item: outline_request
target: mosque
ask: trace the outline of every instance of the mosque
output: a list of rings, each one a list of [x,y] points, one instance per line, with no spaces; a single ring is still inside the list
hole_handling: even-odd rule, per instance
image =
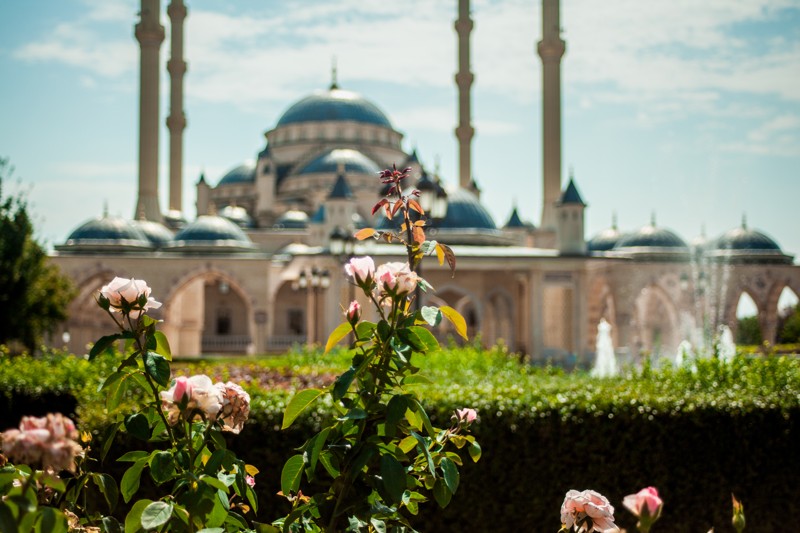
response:
[[[80,289],[70,308],[70,318],[55,336],[77,353],[108,331],[109,321],[96,306],[93,294],[115,275],[146,279],[163,305],[158,312],[175,355],[191,357],[206,354],[259,354],[282,351],[298,343],[324,343],[328,333],[342,321],[342,309],[355,295],[341,268],[351,256],[369,254],[379,262],[402,259],[403,247],[352,240],[356,229],[387,224],[370,213],[383,192],[376,173],[393,165],[410,167],[432,224],[428,236],[451,246],[459,260],[455,277],[433,260],[425,261],[423,275],[437,290],[420,295],[422,305],[451,305],[465,317],[471,337],[488,346],[500,342],[533,360],[588,359],[594,351],[598,323],[604,318],[611,326],[612,342],[619,356],[634,361],[647,356],[673,356],[680,342],[687,339],[698,345],[723,324],[736,330],[736,306],[744,293],[753,299],[764,340],[775,341],[779,317],[778,300],[785,289],[800,295],[800,269],[772,238],[745,223],[714,239],[698,238],[689,243],[654,220],[640,229],[620,230],[616,225],[588,239],[583,233],[586,204],[573,177],[562,185],[560,64],[566,48],[560,33],[559,0],[542,0],[542,35],[537,47],[543,68],[543,203],[538,226],[522,220],[515,209],[503,226],[496,223],[480,202],[480,190],[471,175],[471,126],[470,17],[469,0],[459,0],[455,26],[458,42],[458,187],[444,187],[437,170],[423,167],[415,152],[403,149],[403,134],[377,104],[338,85],[335,73],[329,87],[293,102],[265,134],[266,142],[253,163],[240,164],[219,178],[200,176],[196,186],[196,219],[189,221],[182,215],[182,133],[186,126],[183,108],[183,21],[188,12],[182,0],[172,0],[166,11],[171,22],[170,101],[167,123],[170,151],[168,209],[162,211],[158,198],[159,100],[159,50],[165,35],[159,0],[141,0],[141,14],[134,31],[140,46],[140,124],[138,202],[132,221],[105,214],[79,225],[51,256]],[[435,333],[444,340],[453,334],[444,323]]]

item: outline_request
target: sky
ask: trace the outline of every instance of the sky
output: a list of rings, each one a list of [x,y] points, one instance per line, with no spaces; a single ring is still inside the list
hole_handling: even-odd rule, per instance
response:
[[[561,24],[568,49],[562,61],[562,121],[563,185],[571,172],[586,203],[587,238],[610,226],[615,212],[621,231],[632,231],[654,220],[690,241],[702,231],[711,239],[743,223],[769,234],[789,253],[800,257],[800,1],[796,0],[602,0],[562,0]],[[332,58],[336,58],[339,86],[361,93],[382,109],[429,169],[438,165],[444,182],[457,184],[456,105],[457,37],[453,28],[458,1],[306,0],[187,0],[185,103],[188,125],[184,137],[184,211],[194,216],[195,184],[202,171],[213,185],[228,170],[255,156],[265,145],[264,135],[295,101],[330,84]],[[51,245],[60,243],[82,222],[102,214],[105,204],[111,214],[133,217],[136,196],[138,125],[138,47],[132,33],[139,9],[136,0],[35,0],[0,2],[0,157],[8,157],[31,203],[40,239]],[[522,217],[539,225],[541,202],[541,65],[535,50],[542,33],[539,0],[473,0],[472,67],[473,74],[473,176],[483,191],[481,200],[500,227],[516,205]],[[161,128],[161,206],[167,206],[168,136]],[[168,75],[162,70],[161,123],[168,115]],[[168,57],[169,25],[163,0],[162,21],[168,34],[161,51],[163,68]]]

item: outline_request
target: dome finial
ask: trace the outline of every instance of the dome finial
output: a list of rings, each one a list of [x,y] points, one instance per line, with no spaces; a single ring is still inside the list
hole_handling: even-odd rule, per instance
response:
[[[103,204],[103,218],[108,218],[109,214],[108,213],[108,200],[106,199]]]
[[[747,228],[747,222],[746,213],[743,213],[742,218],[742,229],[746,230]]]
[[[571,182],[574,178],[574,169],[573,165],[570,165],[569,168],[569,178]]]
[[[612,214],[612,229],[617,230],[618,228],[617,211],[613,209]]]
[[[650,225],[653,227],[656,227],[656,213],[654,209],[651,214],[651,221]]]
[[[437,180],[440,178],[440,168],[441,164],[440,159],[441,159],[439,154],[435,154],[435,160],[434,175]]]
[[[332,56],[331,77],[331,81],[330,90],[334,90],[339,88],[337,80],[337,63],[336,56],[334,55]]]

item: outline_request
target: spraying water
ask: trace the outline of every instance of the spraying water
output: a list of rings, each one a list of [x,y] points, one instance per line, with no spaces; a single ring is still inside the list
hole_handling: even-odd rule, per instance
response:
[[[611,336],[611,326],[605,319],[601,319],[598,325],[598,330],[596,340],[596,359],[594,367],[590,374],[595,377],[613,377],[618,375],[618,370],[617,363]]]
[[[734,359],[736,352],[736,347],[731,330],[728,326],[723,324],[719,329],[719,335],[716,346],[719,359],[724,362],[729,363]]]

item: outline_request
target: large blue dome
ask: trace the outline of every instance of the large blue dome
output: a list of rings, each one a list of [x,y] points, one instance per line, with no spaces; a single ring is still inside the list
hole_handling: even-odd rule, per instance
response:
[[[339,166],[343,164],[345,173],[353,173],[372,174],[376,176],[381,170],[379,166],[372,160],[362,153],[353,149],[332,149],[320,155],[314,159],[297,172],[297,174],[324,173],[334,173],[338,172]]]
[[[277,127],[295,123],[330,121],[351,121],[377,125],[392,128],[391,123],[383,112],[376,106],[355,92],[333,88],[329,90],[317,92],[300,100],[289,108],[278,121]]]
[[[244,183],[253,183],[255,180],[255,172],[256,168],[254,163],[250,162],[246,162],[232,169],[222,177],[217,186]]]
[[[167,227],[160,223],[147,220],[137,220],[132,223],[138,227],[155,247],[162,247],[172,242],[173,234]]]
[[[447,192],[447,211],[444,218],[435,222],[434,227],[438,230],[498,230],[491,216],[473,193],[462,188]],[[389,229],[399,226],[402,222],[402,216],[398,214],[391,224],[385,216],[381,216],[383,212],[379,211],[377,216],[381,217],[378,223],[379,229]]]

